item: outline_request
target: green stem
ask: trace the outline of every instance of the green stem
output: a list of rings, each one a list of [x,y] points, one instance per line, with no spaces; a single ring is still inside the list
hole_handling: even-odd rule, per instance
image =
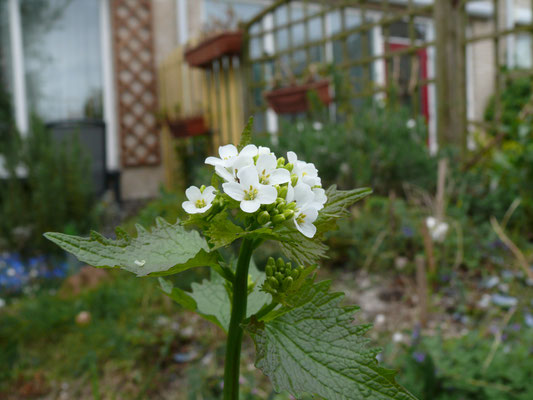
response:
[[[252,239],[245,238],[241,245],[233,288],[233,293],[232,308],[226,348],[226,352],[224,376],[224,400],[239,400],[239,380],[240,358],[243,334],[243,330],[241,324],[246,316],[247,300],[248,272],[251,256],[254,249],[254,243]]]

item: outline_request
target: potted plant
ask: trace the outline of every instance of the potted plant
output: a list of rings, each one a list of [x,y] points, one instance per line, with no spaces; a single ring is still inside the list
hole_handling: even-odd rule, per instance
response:
[[[198,44],[188,46],[185,51],[185,60],[191,67],[208,68],[214,60],[218,59],[226,55],[237,55],[241,54],[243,39],[243,32],[237,28],[234,10],[229,6],[227,13],[227,17],[225,21],[214,19],[209,22],[209,28],[203,31],[203,37]]]
[[[207,134],[209,130],[207,126],[204,118],[201,114],[185,115],[181,112],[181,108],[179,104],[176,104],[173,115],[163,110],[158,117],[162,124],[166,125],[173,136],[179,138],[199,136]]]
[[[329,104],[333,101],[330,92],[330,81],[326,78],[322,77],[317,74],[316,66],[311,65],[307,76],[303,82],[297,82],[294,78],[293,74],[286,68],[286,73],[288,77],[289,85],[283,86],[279,83],[282,81],[277,77],[274,83],[274,88],[264,93],[264,95],[270,107],[278,114],[291,114],[305,112],[309,110],[309,106],[308,92],[314,91],[323,104]]]

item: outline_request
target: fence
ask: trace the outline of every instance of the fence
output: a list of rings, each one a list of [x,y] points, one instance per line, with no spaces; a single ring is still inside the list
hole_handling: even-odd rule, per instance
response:
[[[207,69],[195,72],[200,75],[201,103],[213,129],[212,143],[214,148],[223,143],[236,142],[246,116],[254,114],[257,131],[277,131],[279,117],[266,103],[264,95],[277,82],[289,79],[288,70],[298,79],[304,79],[309,64],[330,65],[349,82],[345,95],[349,104],[358,108],[364,98],[385,101],[394,96],[412,111],[413,115],[422,115],[428,122],[430,147],[434,151],[438,144],[455,144],[463,149],[463,160],[468,167],[487,151],[482,149],[466,162],[466,144],[467,132],[474,129],[491,130],[498,133],[488,147],[498,144],[506,134],[500,129],[501,115],[500,94],[504,88],[507,74],[519,74],[533,78],[532,69],[504,73],[503,68],[512,67],[511,43],[521,35],[533,36],[533,1],[529,1],[529,20],[518,22],[506,12],[510,0],[440,0],[432,2],[419,0],[331,0],[313,1],[277,0],[243,25],[245,44],[242,58],[228,57],[217,60]],[[495,99],[495,117],[490,121],[484,121],[483,109],[491,94]],[[165,82],[176,79],[176,66],[167,68]],[[335,119],[336,104],[329,110]],[[533,55],[533,38],[529,45]],[[179,58],[180,49],[172,57]],[[342,93],[335,93],[338,101]],[[165,88],[172,89],[166,82]]]
[[[208,68],[204,69],[190,68],[184,60],[184,47],[180,46],[173,51],[159,67],[159,102],[162,111],[171,118],[179,118],[183,116],[203,115],[211,132],[211,151],[226,143],[238,143],[241,131],[244,126],[242,111],[242,103],[243,95],[239,61],[238,57],[226,57],[216,61]],[[167,127],[162,122],[163,161],[165,172],[166,186],[170,188],[183,187],[184,169],[183,159],[179,154],[187,151],[191,139],[173,138]]]

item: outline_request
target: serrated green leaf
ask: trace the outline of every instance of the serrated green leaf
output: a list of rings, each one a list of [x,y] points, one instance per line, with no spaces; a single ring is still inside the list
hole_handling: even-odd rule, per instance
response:
[[[251,115],[241,135],[240,142],[238,146],[237,147],[239,151],[246,146],[246,145],[251,144],[252,139],[252,135],[253,123],[254,119]]]
[[[183,290],[179,288],[174,287],[173,283],[170,281],[159,276],[158,280],[160,284],[161,290],[173,300],[177,303],[181,305],[186,309],[193,311],[197,311],[197,303],[188,293]]]
[[[231,304],[225,285],[225,281],[219,274],[211,272],[211,280],[204,279],[201,284],[197,283],[192,283],[191,286],[192,291],[190,295],[195,301],[197,305],[197,310],[199,314],[213,317],[214,321],[223,329],[227,332],[231,314]]]
[[[203,317],[212,322],[220,326],[223,330],[227,332],[229,325],[231,314],[231,303],[226,286],[226,281],[218,274],[212,271],[210,280],[205,279],[200,283],[193,283],[191,286],[191,292],[189,293],[177,288],[173,287],[172,282],[161,278],[159,280],[162,291],[179,304],[188,309],[195,311]],[[264,282],[266,275],[257,269],[254,262],[252,261],[249,269],[249,273],[255,285],[253,291],[248,295],[247,306],[247,317],[256,313],[266,304],[270,303],[273,300],[270,294],[260,291],[259,288]],[[189,307],[194,304],[194,308]]]
[[[209,321],[214,323],[225,329],[220,322],[215,316],[206,314],[200,311],[196,301],[191,294],[186,292],[181,289],[175,287],[171,281],[164,279],[160,277],[159,281],[162,291],[177,303],[184,307],[184,308],[197,313],[201,316]]]
[[[345,307],[339,306],[344,294],[329,292],[330,282],[315,283],[310,279],[291,299],[292,307],[276,319],[267,322],[252,320],[246,328],[253,338],[256,348],[256,364],[271,380],[276,391],[286,390],[297,398],[308,393],[325,399],[348,400],[413,400],[416,398],[395,382],[395,372],[378,366],[376,356],[380,350],[368,347],[368,340],[363,336],[370,325],[353,325],[353,314],[358,307]]]
[[[348,215],[348,208],[365,197],[371,194],[372,190],[369,188],[361,188],[350,190],[337,190],[336,185],[332,185],[326,190],[327,201],[323,209],[319,211],[319,215],[314,224],[317,228],[317,233],[322,233],[336,229],[336,224],[337,220]]]
[[[215,216],[211,222],[208,228],[204,233],[209,239],[210,244],[212,244],[212,250],[226,246],[238,239],[247,236],[255,235],[263,237],[263,236],[272,234],[272,229],[268,228],[261,228],[251,231],[247,231],[232,222],[226,212],[221,212]]]
[[[107,268],[120,268],[141,276],[149,275],[153,276],[168,275],[180,272],[193,267],[217,265],[218,257],[217,253],[210,253],[206,241],[195,231],[188,231],[178,222],[171,224],[159,217],[156,221],[157,225],[150,232],[139,225],[137,227],[138,235],[134,238],[129,237],[125,232],[121,232],[117,240],[108,239],[96,232],[91,232],[91,236],[87,238],[52,232],[46,233],[44,236],[65,250],[76,256],[80,261],[96,267]]]
[[[288,224],[273,232],[266,238],[273,239],[278,241],[282,252],[288,259],[295,262],[299,265],[308,265],[317,264],[320,259],[327,257],[326,253],[328,248],[322,241],[317,238],[307,238],[294,227]]]

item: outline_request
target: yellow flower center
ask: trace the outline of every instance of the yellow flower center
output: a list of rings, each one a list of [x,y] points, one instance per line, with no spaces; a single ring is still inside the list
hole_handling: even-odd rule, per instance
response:
[[[205,200],[203,199],[198,199],[195,203],[196,208],[202,208],[206,206]]]
[[[257,197],[258,193],[258,190],[251,185],[250,186],[248,190],[245,189],[244,191],[245,195],[244,196],[244,200],[253,200]]]
[[[305,214],[301,214],[296,218],[296,222],[299,224],[303,224],[305,221],[306,216]]]
[[[261,173],[259,180],[261,184],[269,184],[269,182],[270,174],[266,174],[266,170],[264,169]]]

